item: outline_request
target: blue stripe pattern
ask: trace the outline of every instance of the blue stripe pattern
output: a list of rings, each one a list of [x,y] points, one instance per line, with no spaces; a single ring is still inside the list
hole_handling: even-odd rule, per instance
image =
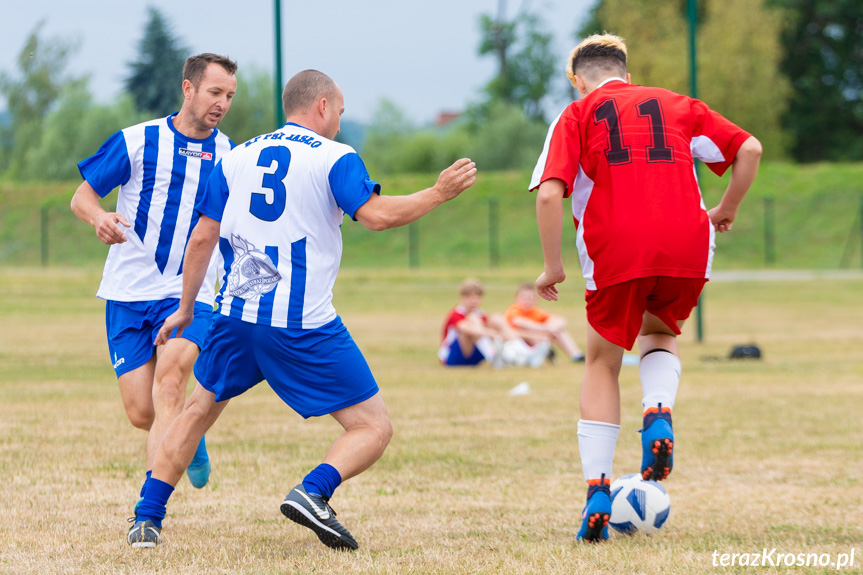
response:
[[[179,153],[179,149],[187,146],[188,142],[175,136],[173,150],[171,176],[165,207],[160,228],[160,233],[155,254],[155,260],[159,271],[163,273],[170,257],[174,234],[182,198],[183,187],[186,175],[187,157]]]
[[[291,279],[287,323],[289,327],[293,327],[302,328],[303,320],[303,312],[307,270],[306,247],[306,237],[291,243]]]
[[[143,244],[148,226],[149,211],[155,182],[158,157],[159,126],[145,126],[145,139],[143,159],[143,179],[134,227],[136,234]]]
[[[278,289],[278,284],[277,282],[275,288],[261,296],[259,302],[258,317],[257,324],[271,326],[272,322],[273,306],[276,293]],[[278,268],[278,246],[265,246],[265,254],[272,260],[274,266]]]
[[[217,306],[217,312],[220,313],[222,308],[222,303],[227,286],[228,280],[235,258],[235,254],[232,246],[229,240],[220,236],[219,243],[219,249],[224,261],[224,268],[225,272],[221,280],[221,286],[216,300]],[[229,316],[241,318],[245,302],[242,298],[234,297],[233,296]]]
[[[197,206],[202,198],[208,182],[209,176],[215,165],[216,161],[216,146],[215,139],[212,141],[204,144],[202,148],[202,153],[210,153],[212,159],[208,161],[202,159],[200,162],[201,165],[194,205]],[[186,247],[192,232],[199,219],[199,211],[193,210],[192,217],[183,250],[183,257],[176,275],[180,275],[182,273]]]

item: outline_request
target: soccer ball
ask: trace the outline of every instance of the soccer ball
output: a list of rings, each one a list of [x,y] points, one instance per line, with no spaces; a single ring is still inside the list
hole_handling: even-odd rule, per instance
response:
[[[659,531],[668,518],[670,511],[670,499],[665,489],[657,482],[643,480],[639,474],[630,474],[619,478],[613,482],[610,488],[612,504],[609,525],[619,532],[630,535],[639,532],[650,535]]]

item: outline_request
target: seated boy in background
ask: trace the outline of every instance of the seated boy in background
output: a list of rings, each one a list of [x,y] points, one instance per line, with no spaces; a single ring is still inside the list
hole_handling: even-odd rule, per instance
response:
[[[568,322],[562,316],[554,315],[536,306],[537,300],[536,287],[531,283],[524,283],[518,286],[515,296],[515,302],[505,312],[504,316],[509,327],[528,344],[533,346],[546,341],[558,346],[572,362],[581,362],[586,358],[566,328]]]

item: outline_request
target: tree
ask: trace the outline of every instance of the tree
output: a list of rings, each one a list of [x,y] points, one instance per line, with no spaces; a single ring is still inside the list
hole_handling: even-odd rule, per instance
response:
[[[263,70],[255,68],[237,70],[237,89],[229,111],[220,124],[219,129],[225,132],[234,142],[238,144],[260,134],[271,132],[275,127],[274,111],[272,104],[272,95],[273,85],[271,75]]]
[[[784,125],[790,134],[792,156],[799,161],[838,160],[863,160],[863,3],[858,0],[773,0],[774,4],[788,9],[788,24],[781,37],[785,51],[780,69],[790,78],[793,88],[789,107],[783,117]]]
[[[549,91],[555,70],[555,57],[550,48],[552,34],[542,31],[546,28],[540,17],[526,10],[526,2],[513,20],[507,22],[504,17],[505,1],[499,0],[499,11],[496,20],[485,14],[480,17],[481,40],[479,48],[479,55],[494,54],[498,62],[498,73],[487,85],[485,90],[490,102],[498,100],[521,107],[530,118],[543,118],[541,102]]]
[[[783,130],[782,117],[786,110],[792,92],[788,78],[780,71],[780,64],[783,54],[780,39],[784,15],[781,11],[767,5],[766,0],[712,0],[707,3],[703,25],[698,30],[698,96],[713,108],[757,137],[763,145],[766,158],[787,157],[788,137]]]
[[[761,139],[767,157],[783,157],[787,142],[782,130],[781,118],[786,108],[790,90],[788,79],[778,70],[782,52],[779,40],[784,13],[764,4],[766,0],[699,0],[697,47],[698,69],[698,96],[714,109]],[[625,39],[629,53],[627,68],[634,83],[661,87],[685,94],[690,92],[688,26],[685,16],[686,1],[654,3],[648,0],[600,0],[577,39],[605,31],[614,32]]]
[[[0,169],[13,178],[18,177],[24,166],[27,153],[40,145],[42,137],[44,120],[63,89],[75,84],[82,84],[86,80],[67,78],[64,74],[68,57],[75,48],[75,43],[65,40],[39,38],[44,21],[37,24],[28,37],[17,59],[20,78],[15,78],[4,73],[0,74],[0,92],[6,99],[10,121],[7,127],[0,126]]]
[[[139,42],[137,60],[129,65],[131,72],[125,83],[125,88],[132,95],[138,109],[159,116],[165,116],[179,109],[181,98],[180,86],[182,81],[182,71],[187,50],[173,34],[168,23],[159,10],[149,6],[149,19],[145,27],[143,36]]]
[[[363,150],[363,157],[371,172],[384,175],[404,171],[400,163],[399,153],[413,128],[402,110],[394,103],[387,99],[381,99],[373,115],[371,124],[368,129]]]
[[[542,149],[548,127],[545,122],[527,117],[519,107],[500,101],[495,101],[490,104],[487,120],[478,124],[472,131],[473,140],[469,155],[482,169],[493,170],[511,170],[531,168],[536,164],[537,158]]]
[[[73,180],[80,177],[77,167],[78,162],[94,154],[109,136],[119,130],[146,120],[143,113],[137,111],[129,95],[124,93],[111,104],[101,105],[94,102],[85,82],[68,84],[64,89],[55,106],[45,119],[43,136],[38,146],[30,148],[25,155],[23,166],[19,173],[20,179],[41,180]]]

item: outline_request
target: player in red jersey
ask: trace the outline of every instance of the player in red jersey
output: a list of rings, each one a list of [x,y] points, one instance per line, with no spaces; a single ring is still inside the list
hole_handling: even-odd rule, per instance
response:
[[[610,509],[609,486],[614,452],[620,427],[619,373],[624,351],[638,341],[644,410],[642,476],[646,479],[664,479],[672,469],[673,435],[670,417],[681,375],[676,338],[711,273],[715,232],[730,231],[740,204],[756,175],[761,154],[759,141],[699,101],[667,90],[631,84],[626,68],[627,50],[621,38],[609,34],[587,37],[570,53],[567,74],[580,96],[552,124],[529,187],[537,192],[537,216],[544,257],[544,271],[535,282],[540,296],[553,302],[559,297],[556,285],[566,279],[561,253],[562,199],[570,196],[583,275],[586,280],[587,356],[580,400],[581,418],[578,423],[579,452],[589,495],[577,539],[591,541],[607,540]],[[709,211],[705,208],[695,175],[694,158],[700,159],[719,176],[732,166],[730,182],[719,204]]]

